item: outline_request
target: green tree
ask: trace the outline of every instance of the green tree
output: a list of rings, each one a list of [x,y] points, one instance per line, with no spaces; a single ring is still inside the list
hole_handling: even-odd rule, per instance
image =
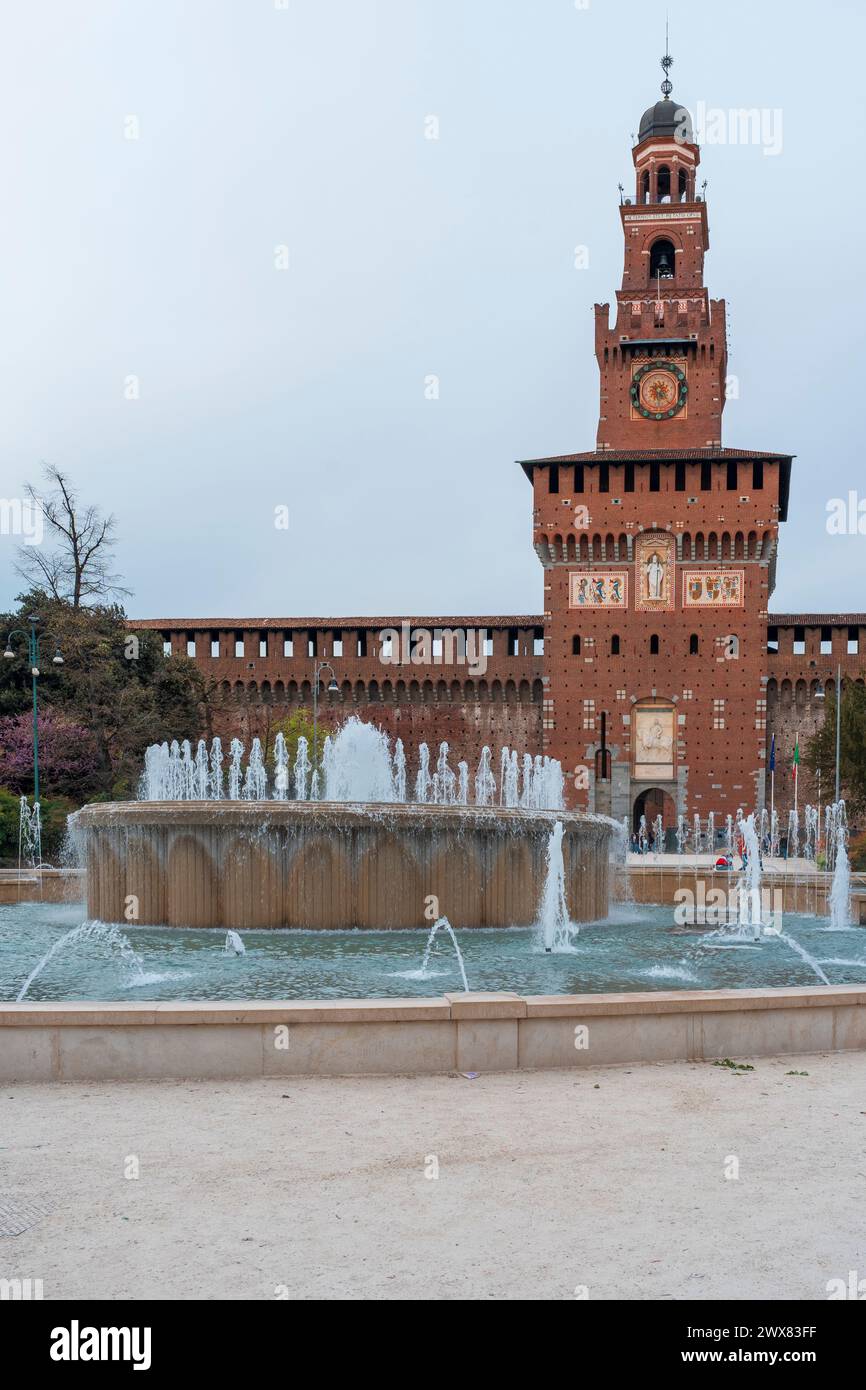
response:
[[[96,749],[95,773],[79,790],[81,801],[95,795],[115,798],[134,795],[146,745],[168,738],[196,738],[202,726],[204,681],[196,664],[185,656],[163,656],[160,634],[151,631],[131,632],[120,605],[76,606],[39,592],[24,596],[20,611],[3,619],[5,630],[22,625],[28,613],[39,612],[42,628],[55,634],[63,653],[63,667],[48,666],[39,679],[40,707],[54,710],[87,729]],[[14,660],[3,661],[0,670],[0,711],[13,713],[29,707],[30,679],[25,653],[18,647]]]
[[[311,767],[313,763],[313,720],[311,708],[301,707],[291,715],[275,721],[269,725],[266,736],[262,741],[264,756],[268,759],[272,758],[275,739],[278,733],[283,733],[290,767],[293,767],[297,756],[298,742],[301,737],[306,737]],[[323,721],[320,713],[317,724],[318,750],[317,764],[320,771],[325,739],[335,732],[335,726],[330,722]]]
[[[858,819],[866,813],[866,688],[850,681],[843,683],[840,716],[840,790],[847,802],[850,819]],[[833,788],[835,783],[836,751],[836,701],[834,692],[826,697],[825,722],[805,747],[804,761],[813,772],[821,771],[823,787]]]
[[[209,691],[196,664],[184,656],[164,656],[159,633],[131,630],[116,596],[127,593],[114,571],[115,517],[103,515],[97,506],[83,502],[72,480],[57,467],[45,468],[46,485],[42,493],[30,484],[26,492],[40,510],[46,527],[45,544],[19,548],[18,569],[34,587],[19,597],[20,610],[0,617],[2,632],[29,627],[29,614],[39,614],[41,632],[52,633],[62,649],[63,665],[54,667],[49,648],[38,679],[39,709],[83,728],[94,752],[92,773],[80,772],[80,785],[68,788],[78,799],[134,796],[146,745],[169,738],[194,738],[207,727]],[[16,640],[11,659],[0,660],[0,716],[15,716],[29,709],[32,697],[26,641]]]

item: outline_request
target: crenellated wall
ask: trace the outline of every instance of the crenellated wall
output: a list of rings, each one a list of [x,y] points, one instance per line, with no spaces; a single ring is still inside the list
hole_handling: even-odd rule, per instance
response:
[[[132,629],[160,631],[167,650],[193,655],[207,679],[210,727],[202,732],[249,741],[257,735],[269,750],[278,724],[302,707],[311,712],[314,663],[327,661],[334,668],[338,689],[329,691],[330,670],[320,676],[319,717],[326,728],[353,714],[402,739],[411,763],[422,741],[434,751],[443,740],[450,744],[452,765],[464,757],[474,769],[485,743],[496,751],[503,744],[534,755],[544,750],[571,762],[592,757],[598,735],[584,732],[584,697],[600,690],[599,675],[642,695],[647,687],[642,633],[628,641],[634,620],[621,613],[591,610],[575,616],[564,637],[549,626],[545,651],[542,616],[304,619],[130,621]],[[738,719],[753,729],[755,764],[767,767],[771,738],[776,735],[776,806],[784,816],[793,804],[792,753],[798,732],[802,754],[823,720],[826,704],[820,692],[834,692],[837,665],[844,679],[866,684],[866,614],[769,614],[757,653],[751,640],[738,661],[721,668],[749,689],[727,692],[725,730],[705,729],[689,762],[691,777],[682,794],[686,814],[724,809],[717,786],[724,763],[742,746],[730,738]],[[562,497],[550,493],[547,479],[536,497],[536,549],[551,581],[571,564],[632,566],[638,526],[625,508],[622,532],[569,532],[556,521]],[[717,663],[705,661],[716,640],[717,614],[696,612],[675,636],[668,617],[658,662],[692,692],[686,710],[708,709],[721,693]],[[693,531],[674,531],[676,561],[736,562],[765,575],[775,561],[777,527],[704,531],[700,513],[695,515]],[[484,644],[467,650],[477,661],[460,658],[460,643],[445,637],[441,653],[428,660],[412,660],[413,641],[384,654],[380,634],[390,628],[405,636],[407,632],[485,632]],[[549,677],[575,665],[582,666],[574,700],[560,701],[555,739],[549,703],[558,685]],[[801,760],[798,803],[818,802],[818,784]],[[574,507],[573,464],[559,483],[568,506]],[[734,777],[733,795],[749,805],[753,799],[745,777]],[[613,718],[607,730],[615,764],[620,755],[621,736]],[[592,511],[597,480],[588,468],[582,485]],[[576,659],[570,634],[579,631],[587,641]],[[766,695],[766,731],[755,703]],[[598,705],[616,710],[614,689]],[[620,653],[609,652],[613,632],[620,634]],[[698,633],[698,654],[688,649],[692,633]],[[834,789],[822,786],[820,799],[824,805]],[[614,474],[609,486],[620,487],[625,480]],[[635,506],[644,488],[636,487]]]
[[[806,745],[823,723],[829,696],[834,697],[838,670],[843,681],[866,685],[866,613],[841,614],[769,614],[766,660],[767,678],[767,746],[776,735],[776,768],[775,791],[776,806],[783,814],[792,808],[794,799],[792,769],[793,750],[798,733],[801,752],[798,797],[800,812],[808,801],[816,805],[820,796],[817,780],[802,760]],[[820,799],[822,805],[833,798],[835,788],[822,780]]]
[[[316,662],[329,662],[338,689],[330,690],[331,670],[325,667],[320,674],[319,717],[326,728],[352,715],[376,724],[402,742],[413,760],[422,741],[435,750],[443,739],[450,744],[452,765],[465,758],[473,770],[486,743],[496,751],[503,743],[534,755],[542,751],[543,665],[542,617],[538,616],[455,617],[286,619],[131,621],[132,629],[160,631],[166,651],[193,657],[206,677],[211,728],[206,732],[248,741],[256,735],[269,747],[276,725],[301,708],[312,711],[312,685]],[[382,639],[384,631],[396,634],[389,649]]]

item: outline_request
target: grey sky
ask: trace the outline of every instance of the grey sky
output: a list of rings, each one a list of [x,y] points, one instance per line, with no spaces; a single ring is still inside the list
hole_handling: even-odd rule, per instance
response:
[[[591,304],[612,300],[623,268],[616,183],[632,184],[631,133],[660,88],[665,6],[627,0],[407,0],[237,0],[42,0],[38,5],[4,4],[0,72],[3,214],[0,220],[0,497],[18,496],[46,458],[70,472],[86,496],[118,514],[130,613],[144,617],[541,612],[543,574],[530,546],[530,488],[514,459],[594,447],[598,400]],[[862,383],[864,187],[862,176],[864,5],[730,0],[722,7],[669,2],[675,98],[690,106],[781,108],[783,152],[768,158],[760,146],[706,145],[702,151],[710,214],[709,288],[728,299],[731,364],[741,395],[725,409],[725,443],[796,452],[790,521],[783,529],[775,610],[866,609],[866,538],[827,535],[826,500],[866,486],[859,445],[866,392]],[[0,535],[0,603],[12,601],[14,540]],[[290,529],[274,528],[274,507],[290,506]],[[424,399],[427,374],[440,377],[440,400]],[[575,245],[589,247],[589,269],[574,270]],[[275,247],[289,246],[289,270],[275,269]],[[124,399],[124,381],[139,377],[140,400]],[[427,116],[439,118],[440,139],[424,139]],[[140,139],[124,139],[128,116],[140,122]]]

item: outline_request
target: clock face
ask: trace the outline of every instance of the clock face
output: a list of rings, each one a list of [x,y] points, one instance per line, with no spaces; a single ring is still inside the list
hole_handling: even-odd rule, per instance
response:
[[[634,374],[631,386],[631,398],[633,407],[644,419],[661,420],[672,418],[682,410],[687,400],[688,390],[685,373],[674,363],[667,361],[654,361],[643,366]]]

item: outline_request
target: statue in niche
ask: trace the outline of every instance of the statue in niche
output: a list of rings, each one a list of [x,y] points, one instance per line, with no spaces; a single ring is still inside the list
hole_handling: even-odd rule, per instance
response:
[[[657,551],[653,551],[646,564],[647,592],[649,600],[664,600],[665,563]]]

